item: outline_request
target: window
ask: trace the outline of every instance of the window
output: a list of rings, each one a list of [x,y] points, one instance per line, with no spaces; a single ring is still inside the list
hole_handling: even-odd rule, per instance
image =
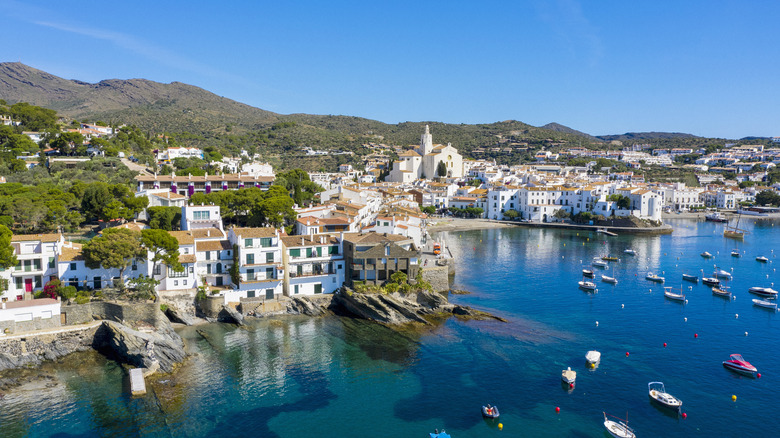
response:
[[[174,286],[178,286],[178,280],[174,280]]]
[[[196,220],[209,220],[210,218],[210,212],[208,211],[194,211],[193,214],[193,219]]]
[[[210,255],[211,251],[206,251],[205,254],[205,259],[210,261],[211,257]]]
[[[254,254],[246,254],[246,264],[250,265],[253,264],[254,264]]]
[[[136,265],[135,262],[132,266],[132,270],[135,271],[139,270],[138,269],[137,263]]]
[[[255,274],[253,269],[248,269],[246,273],[247,279],[247,281],[254,281],[255,279]]]
[[[299,294],[299,285],[295,285],[294,288],[294,294]]]
[[[300,257],[301,253],[300,249],[291,249],[289,252],[290,257]]]
[[[187,279],[183,280],[183,285],[185,285],[186,287],[187,283],[187,280],[185,280]]]
[[[245,240],[244,246],[247,248],[251,248],[252,246],[252,239],[250,238],[246,239]]]
[[[211,274],[212,272],[212,266],[211,264],[207,264],[206,266],[207,274]]]
[[[41,260],[39,259],[35,259],[33,260],[34,270],[36,271],[41,270]]]
[[[51,269],[55,268],[55,258],[53,257],[49,257],[48,266],[49,269]]]
[[[260,241],[261,247],[271,247],[272,245],[272,239],[270,238],[261,238]]]
[[[330,246],[329,249],[328,254],[338,254],[338,246]]]
[[[77,264],[75,263],[70,263],[70,270],[74,271],[77,270]]]
[[[273,299],[274,297],[274,289],[266,289],[266,299]]]
[[[274,268],[270,267],[271,268],[266,268],[265,273],[266,271],[266,279],[273,279],[274,277]]]
[[[40,276],[35,276],[34,279],[35,288],[41,288],[42,286],[42,277]]]
[[[311,258],[313,253],[312,248],[306,248],[306,257]]]
[[[322,292],[322,284],[320,283],[314,285],[314,293],[317,294],[321,294]]]
[[[194,273],[194,267],[192,266],[189,267],[189,272],[190,274]]]
[[[160,265],[156,265],[154,269],[154,275],[161,275],[161,267]]]
[[[267,252],[266,255],[266,263],[274,263],[274,253],[272,252]]]
[[[20,277],[16,277],[14,278],[15,282],[15,288],[18,289],[23,289],[23,279]]]

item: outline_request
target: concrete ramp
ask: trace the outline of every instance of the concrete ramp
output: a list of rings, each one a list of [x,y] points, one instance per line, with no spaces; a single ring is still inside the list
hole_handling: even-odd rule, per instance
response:
[[[142,395],[146,394],[145,382],[143,372],[141,368],[135,368],[130,370],[130,381],[131,393],[133,396]]]

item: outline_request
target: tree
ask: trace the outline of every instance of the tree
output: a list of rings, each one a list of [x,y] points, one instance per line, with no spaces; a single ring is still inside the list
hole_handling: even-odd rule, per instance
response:
[[[62,133],[50,143],[50,147],[59,151],[60,154],[67,155],[75,154],[78,155],[86,155],[86,148],[84,145],[84,138],[79,132],[65,132]]]
[[[436,172],[439,177],[445,177],[447,174],[447,168],[446,164],[442,161],[439,161]]]
[[[14,249],[11,245],[12,232],[5,225],[0,225],[0,267],[4,269],[17,265],[18,261],[14,253]]]
[[[160,206],[158,207],[151,207],[147,208],[147,213],[149,217],[149,226],[154,229],[158,229],[170,231],[178,230],[180,226],[181,216],[181,208],[177,207],[164,207]],[[195,204],[200,204],[198,203],[192,202]]]
[[[755,198],[756,204],[764,206],[765,205],[771,205],[776,206],[780,205],[780,194],[774,191],[770,190],[764,190],[757,194]]]
[[[177,239],[166,231],[158,229],[147,229],[141,231],[141,243],[143,248],[153,254],[150,259],[153,263],[153,267],[152,272],[156,272],[158,263],[162,263],[177,272],[181,272],[185,268],[178,262],[179,256],[179,243]],[[159,300],[156,292],[153,292],[155,302]]]
[[[505,219],[512,220],[517,219],[519,216],[519,212],[511,209],[504,212],[503,215]]]
[[[436,213],[436,208],[432,206],[421,207],[421,212],[425,213],[429,215],[432,215]]]
[[[124,274],[125,269],[138,259],[142,259],[145,255],[145,251],[142,246],[141,233],[124,228],[111,228],[103,230],[103,235],[95,238],[84,245],[82,250],[86,267],[93,269],[120,269],[120,289],[125,289]]]
[[[96,182],[85,187],[81,205],[81,210],[87,219],[90,220],[102,219],[103,217],[105,207],[114,199],[108,188],[108,184],[101,182]]]

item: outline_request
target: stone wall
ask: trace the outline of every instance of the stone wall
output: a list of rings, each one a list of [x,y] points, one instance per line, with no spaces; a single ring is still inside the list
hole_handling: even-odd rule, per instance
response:
[[[224,297],[219,296],[215,297],[206,297],[205,299],[198,301],[198,308],[203,315],[210,318],[217,318],[222,309],[222,307],[224,304]]]
[[[427,267],[424,267],[422,271],[422,278],[433,286],[433,290],[437,292],[444,292],[450,290],[449,274],[449,270],[448,266],[431,266]]]
[[[242,315],[246,316],[250,314],[257,315],[282,312],[286,311],[286,303],[275,299],[271,300],[267,300],[261,297],[255,297],[253,298],[240,298],[240,303],[237,309]]]
[[[0,371],[17,368],[38,366],[45,360],[53,360],[76,351],[83,351],[91,349],[95,333],[99,325],[94,323],[91,326],[77,329],[72,328],[57,332],[37,335],[32,334],[8,338],[0,338]]]
[[[53,317],[44,319],[37,317],[30,321],[25,321],[17,322],[10,320],[0,321],[0,333],[12,334],[16,333],[60,327],[60,319],[59,315],[54,315]]]
[[[197,289],[188,289],[190,290],[174,291],[163,291],[159,293],[160,299],[160,304],[165,304],[176,309],[182,313],[190,316],[194,316],[197,314],[196,305],[196,301]]]
[[[143,326],[143,325],[156,327],[167,320],[159,309],[159,305],[155,303],[143,303],[121,304],[106,302],[93,302],[79,305],[80,304],[63,305],[61,308],[61,313],[65,314],[65,325],[81,324],[95,320],[107,320],[125,323],[134,326]]]

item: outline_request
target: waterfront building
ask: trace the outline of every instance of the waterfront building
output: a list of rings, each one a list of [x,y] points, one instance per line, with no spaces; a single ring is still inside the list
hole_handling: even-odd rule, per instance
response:
[[[344,235],[343,246],[344,257],[347,269],[345,283],[348,287],[353,287],[358,284],[367,284],[380,285],[389,280],[394,272],[403,272],[410,279],[416,278],[420,268],[419,262],[420,258],[419,250],[411,238],[397,235],[370,233],[366,234],[350,233]]]
[[[235,278],[232,278],[232,289],[224,290],[225,302],[238,302],[240,298],[264,297],[268,299],[273,299],[283,293],[284,270],[283,265],[281,236],[278,229],[268,227],[266,228],[232,228],[228,230],[228,239],[231,245],[235,249],[234,258],[238,264]]]
[[[315,235],[281,237],[283,248],[283,264],[284,276],[283,291],[286,296],[329,294],[339,290],[344,283],[345,275],[345,265],[341,238],[330,235],[319,234]]]

